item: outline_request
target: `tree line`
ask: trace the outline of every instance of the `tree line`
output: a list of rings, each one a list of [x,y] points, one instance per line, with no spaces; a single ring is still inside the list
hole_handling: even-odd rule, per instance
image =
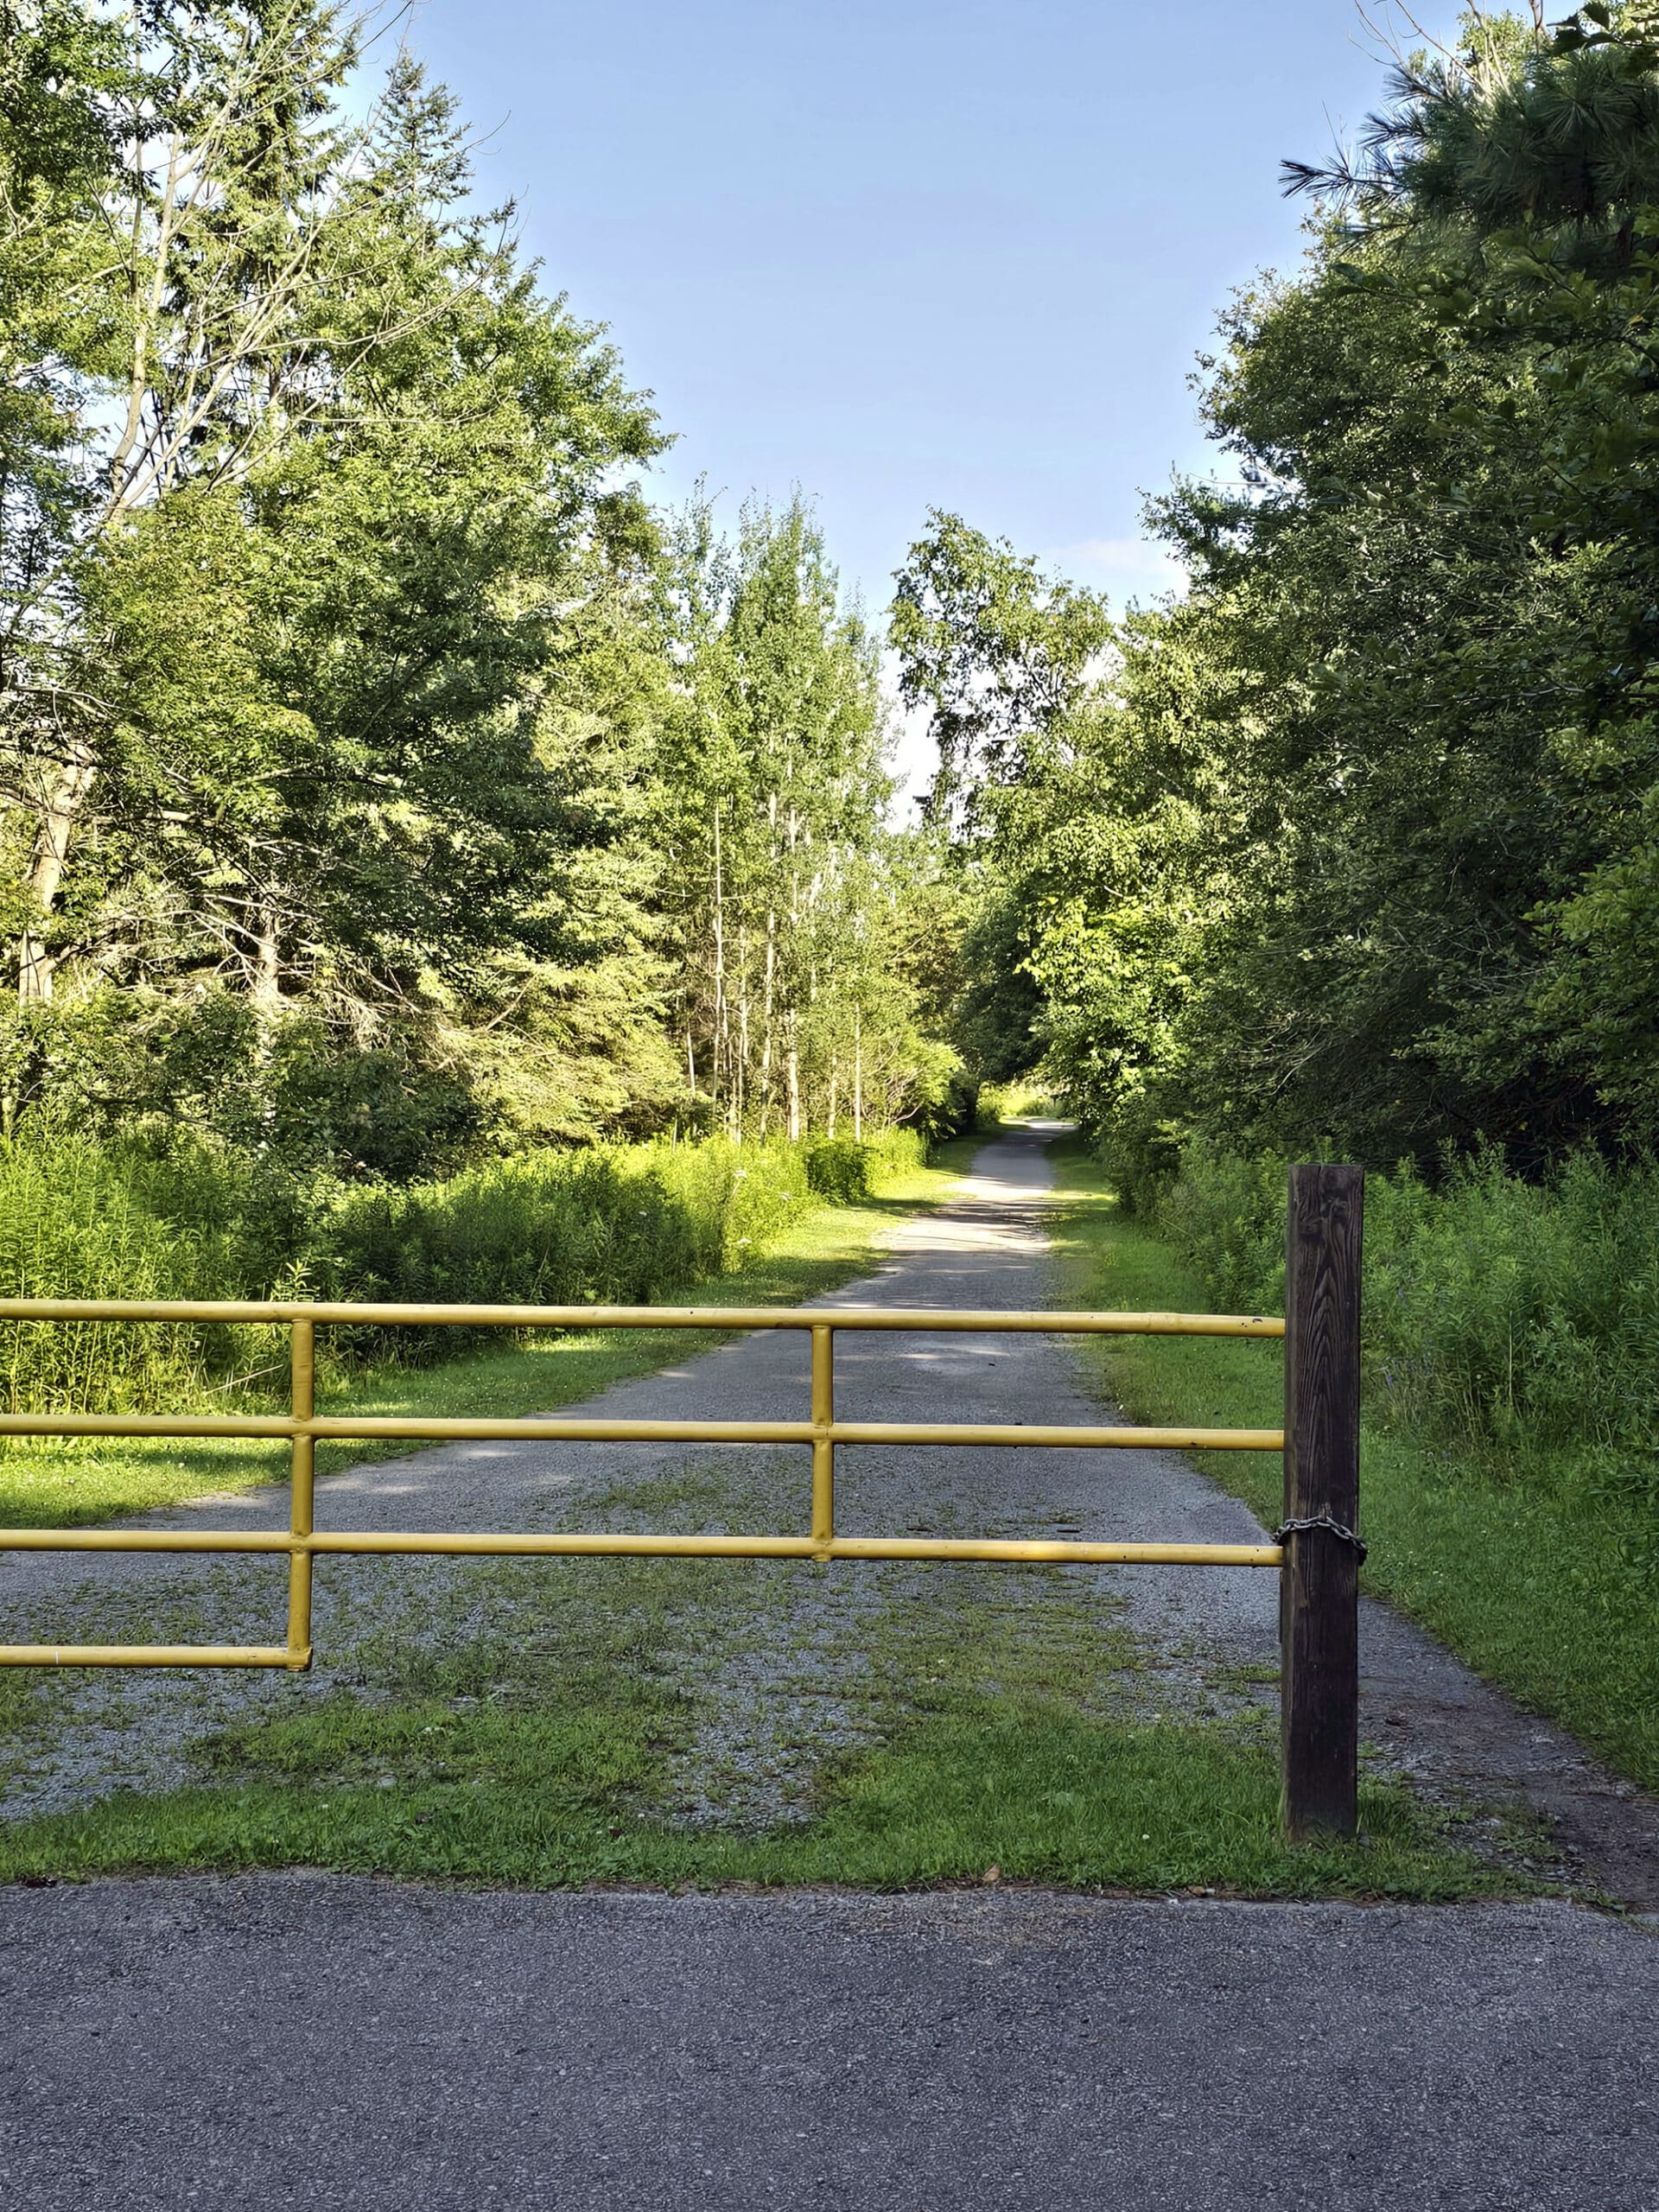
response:
[[[1102,605],[954,516],[938,516],[901,577],[894,621],[909,696],[929,705],[943,745],[941,789],[988,969],[963,1043],[987,1072],[1040,1065],[1110,1146],[1128,1184],[1165,1172],[1194,1135],[1241,1151],[1334,1147],[1383,1166],[1491,1146],[1531,1174],[1586,1144],[1612,1154],[1652,1145],[1659,1121],[1659,22],[1638,6],[1588,8],[1566,24],[1473,13],[1456,48],[1403,56],[1358,148],[1325,167],[1287,163],[1287,184],[1314,203],[1304,265],[1240,292],[1201,371],[1202,405],[1220,466],[1152,500],[1152,524],[1186,563],[1186,594],[1112,623]]]
[[[728,543],[702,501],[678,518],[653,511],[639,479],[668,438],[598,326],[582,321],[521,252],[512,209],[480,210],[456,103],[400,51],[360,121],[346,97],[370,65],[359,25],[327,0],[169,0],[119,14],[71,0],[0,3],[0,941],[12,987],[0,1017],[0,1120],[193,1123],[235,1142],[394,1178],[450,1166],[480,1148],[718,1126],[737,1137],[924,1119],[946,1106],[954,1058],[924,1027],[900,915],[908,860],[887,830],[886,736],[872,634],[844,599],[809,507],[749,505]]]
[[[1351,156],[1286,170],[1313,208],[1304,263],[1236,296],[1199,378],[1218,467],[1153,499],[1152,524],[1186,563],[1185,594],[1124,614],[957,515],[936,513],[898,576],[886,642],[941,760],[921,830],[895,833],[878,632],[842,592],[810,505],[748,503],[724,533],[707,497],[664,515],[642,486],[668,435],[606,340],[524,258],[512,209],[479,208],[455,103],[400,51],[361,118],[346,100],[367,68],[353,21],[322,0],[173,0],[119,16],[73,0],[0,0],[0,1122],[190,1123],[238,1145],[399,1179],[497,1150],[678,1128],[770,1139],[960,1117],[978,1084],[1037,1071],[1111,1147],[1127,1188],[1165,1173],[1195,1136],[1241,1151],[1337,1147],[1382,1166],[1491,1146],[1531,1174],[1587,1143],[1609,1154],[1651,1145],[1659,1113],[1659,825],[1652,667],[1659,631],[1659,37],[1646,6],[1589,7],[1565,24],[1478,13],[1455,48],[1401,57],[1385,105]]]

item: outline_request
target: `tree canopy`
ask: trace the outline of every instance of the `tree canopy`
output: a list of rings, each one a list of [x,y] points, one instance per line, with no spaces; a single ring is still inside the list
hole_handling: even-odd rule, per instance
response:
[[[994,758],[970,798],[982,819],[964,853],[1036,1003],[1021,1046],[1135,1165],[1154,1161],[1189,1130],[1302,1148],[1332,1142],[1382,1164],[1486,1141],[1534,1166],[1580,1142],[1647,1145],[1659,1123],[1659,823],[1654,670],[1659,636],[1659,384],[1653,336],[1659,266],[1659,54],[1645,10],[1589,9],[1565,27],[1472,16],[1459,52],[1409,57],[1358,154],[1326,168],[1287,164],[1290,187],[1318,197],[1305,266],[1239,294],[1202,369],[1202,409],[1222,467],[1152,501],[1152,522],[1187,564],[1186,594],[1121,620],[1103,668],[1029,702],[1017,754]],[[947,649],[903,607],[894,633],[913,692],[926,693],[942,665],[982,715],[1007,699],[1006,653],[966,604],[944,610]],[[1065,642],[1064,600],[1026,564],[978,541],[1020,606],[1002,630]],[[918,576],[961,556],[964,525],[944,518],[911,565]],[[940,720],[948,748],[963,718],[947,699]]]
[[[172,0],[119,17],[69,0],[5,0],[0,89],[0,912],[16,990],[0,1027],[0,1108],[206,1119],[227,1135],[391,1174],[442,1165],[482,1142],[566,1139],[720,1116],[744,1128],[924,1109],[950,1056],[868,985],[888,932],[882,719],[868,632],[846,609],[807,508],[747,515],[734,550],[719,548],[706,515],[665,524],[639,486],[666,438],[598,325],[582,321],[519,251],[512,208],[480,209],[455,102],[400,53],[360,124],[341,105],[361,41],[331,0]]]

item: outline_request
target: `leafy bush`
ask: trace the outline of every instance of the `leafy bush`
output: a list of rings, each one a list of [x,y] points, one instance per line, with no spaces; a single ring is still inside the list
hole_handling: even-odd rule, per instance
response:
[[[1182,1148],[1174,1177],[1149,1191],[1159,1226],[1199,1274],[1222,1306],[1230,1310],[1279,1311],[1282,1303],[1285,1268],[1286,1162],[1270,1153],[1247,1158],[1221,1150],[1203,1139],[1192,1139]]]
[[[36,1129],[0,1143],[0,1295],[158,1299],[315,1295],[348,1300],[582,1305],[655,1303],[669,1290],[740,1268],[818,1198],[849,1204],[870,1195],[886,1174],[921,1162],[925,1147],[914,1130],[889,1130],[865,1142],[729,1145],[724,1139],[539,1152],[470,1168],[449,1179],[402,1185],[349,1184],[320,1173],[302,1178],[200,1136],[178,1137],[161,1148]],[[256,1326],[60,1324],[0,1324],[0,1389],[10,1411],[73,1407],[144,1412],[227,1402],[226,1393],[252,1388],[256,1399],[278,1395],[287,1356],[285,1331]],[[459,1347],[457,1332],[364,1326],[328,1332],[330,1356],[438,1360]]]
[[[35,1298],[215,1299],[280,1294],[293,1287],[302,1207],[251,1164],[226,1160],[205,1146],[186,1146],[162,1157],[71,1134],[37,1135],[0,1141],[0,1295]],[[46,1321],[0,1325],[0,1382],[8,1411],[34,1411],[73,1405],[115,1411],[148,1411],[193,1402],[226,1379],[254,1373],[286,1357],[275,1329],[204,1325],[67,1324]]]
[[[805,1155],[808,1184],[813,1193],[842,1204],[855,1204],[873,1195],[872,1177],[879,1166],[874,1147],[850,1138],[839,1136],[810,1143]]]
[[[840,1204],[857,1204],[878,1196],[887,1177],[925,1164],[928,1144],[919,1129],[901,1127],[890,1128],[863,1141],[842,1135],[808,1141],[804,1148],[808,1185],[814,1194]]]
[[[1474,1447],[1535,1472],[1551,1457],[1613,1497],[1659,1503],[1659,1163],[1614,1166],[1586,1151],[1572,1156],[1548,1183],[1529,1182],[1510,1173],[1494,1152],[1450,1166],[1433,1187],[1408,1169],[1367,1179],[1363,1325],[1368,1391],[1376,1411],[1419,1434]],[[1280,1310],[1283,1294],[1286,1161],[1268,1153],[1247,1159],[1195,1139],[1182,1148],[1176,1173],[1158,1186],[1154,1218],[1222,1306]]]
[[[137,1137],[170,1149],[188,1135],[230,1157],[278,1160],[297,1175],[317,1170],[400,1180],[452,1169],[478,1154],[487,1117],[462,1074],[429,1064],[419,1033],[391,1031],[380,1045],[365,1048],[303,1011],[291,1011],[273,1027],[259,1021],[245,995],[219,988],[182,1003],[142,988],[110,988],[25,1009],[0,1004],[0,1074],[36,1125],[67,1128],[130,1146]]]
[[[670,1286],[728,1271],[782,1229],[810,1202],[801,1147],[735,1147],[715,1141],[696,1146],[644,1145],[538,1154],[470,1169],[446,1181],[347,1192],[338,1204],[327,1228],[329,1248],[319,1268],[326,1294],[345,1300],[559,1305],[652,1303]],[[439,1358],[456,1343],[451,1332],[362,1330],[339,1332],[344,1344],[361,1351],[384,1343],[412,1357]]]

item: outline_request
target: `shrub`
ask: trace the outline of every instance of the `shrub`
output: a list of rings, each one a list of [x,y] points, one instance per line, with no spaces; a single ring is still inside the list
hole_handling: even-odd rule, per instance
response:
[[[1547,1183],[1529,1182],[1510,1173],[1495,1152],[1450,1165],[1433,1187],[1408,1168],[1367,1179],[1363,1323],[1368,1394],[1377,1414],[1420,1434],[1503,1455],[1512,1467],[1539,1468],[1547,1457],[1570,1463],[1611,1498],[1659,1501],[1659,1165],[1649,1160],[1616,1167],[1588,1151],[1573,1155]],[[1154,1221],[1222,1306],[1281,1311],[1283,1294],[1286,1161],[1269,1153],[1247,1158],[1192,1139],[1156,1195]]]
[[[818,1198],[849,1202],[869,1196],[886,1174],[921,1161],[924,1141],[912,1130],[889,1130],[865,1142],[729,1144],[723,1138],[533,1153],[409,1185],[347,1184],[320,1172],[300,1178],[200,1136],[177,1137],[161,1147],[34,1129],[0,1144],[0,1295],[218,1299],[304,1295],[388,1303],[653,1304],[670,1290],[740,1268]],[[11,1411],[71,1407],[146,1412],[228,1402],[226,1393],[251,1389],[258,1400],[280,1395],[288,1350],[280,1327],[30,1323],[0,1325],[0,1375]],[[361,1326],[328,1332],[328,1355],[350,1361],[387,1355],[435,1361],[458,1348],[457,1332]]]
[[[1158,1192],[1154,1206],[1158,1224],[1225,1309],[1278,1312],[1281,1308],[1285,1271],[1286,1162],[1270,1153],[1246,1158],[1193,1138],[1181,1149],[1176,1171]]]
[[[35,1133],[0,1141],[0,1295],[22,1297],[170,1299],[266,1296],[290,1288],[297,1213],[286,1195],[253,1165],[226,1160],[206,1145],[189,1145],[161,1157],[79,1135]],[[45,1321],[0,1324],[0,1368],[8,1411],[39,1411],[67,1405],[141,1413],[184,1405],[286,1357],[275,1329],[207,1325],[66,1324]]]
[[[842,1204],[859,1203],[873,1195],[872,1175],[879,1169],[874,1147],[846,1136],[810,1141],[805,1154],[808,1184],[813,1193]]]

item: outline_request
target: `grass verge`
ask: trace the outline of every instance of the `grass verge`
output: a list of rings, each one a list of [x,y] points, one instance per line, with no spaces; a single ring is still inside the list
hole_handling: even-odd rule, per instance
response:
[[[1361,1586],[1397,1605],[1529,1708],[1560,1721],[1635,1782],[1659,1789],[1659,1639],[1651,1587],[1620,1556],[1615,1531],[1571,1496],[1503,1482],[1500,1469],[1365,1423],[1362,1440],[1363,1526],[1370,1548]],[[1086,1339],[1080,1351],[1096,1386],[1139,1419],[1274,1427],[1282,1413],[1282,1358],[1277,1344],[1170,1338]],[[1075,1202],[1058,1238],[1065,1304],[1203,1311],[1211,1302],[1167,1246],[1118,1211],[1104,1173],[1080,1143],[1055,1150],[1061,1186]],[[1281,1471],[1276,1455],[1216,1452],[1195,1456],[1205,1471],[1273,1525],[1281,1510]]]
[[[830,1883],[883,1890],[1001,1879],[1134,1891],[1179,1890],[1256,1897],[1365,1896],[1438,1900],[1515,1891],[1516,1881],[1459,1848],[1397,1785],[1362,1789],[1363,1840],[1354,1847],[1287,1847],[1277,1829],[1277,1774],[1269,1751],[1205,1728],[1102,1725],[1056,1705],[955,1699],[827,1783],[815,1817],[756,1832],[671,1824],[639,1808],[652,1775],[660,1715],[636,1702],[471,1716],[462,1726],[448,1706],[418,1704],[371,1716],[358,1708],[270,1748],[287,1771],[235,1786],[115,1798],[86,1811],[0,1829],[0,1879],[28,1881],[123,1872],[303,1866],[408,1878],[550,1887],[611,1883],[677,1886]]]
[[[448,1417],[489,1413],[505,1418],[549,1411],[594,1395],[614,1383],[683,1361],[725,1340],[714,1332],[689,1331],[552,1335],[468,1353],[430,1369],[389,1365],[320,1378],[318,1410],[334,1415]],[[0,1527],[73,1527],[286,1478],[289,1455],[285,1445],[106,1440],[15,1440],[0,1445]],[[868,1270],[881,1232],[899,1218],[944,1201],[982,1139],[965,1138],[938,1147],[933,1166],[890,1178],[879,1198],[863,1204],[817,1205],[740,1272],[678,1286],[664,1302],[745,1305],[792,1304],[810,1299]],[[346,1465],[399,1455],[410,1447],[397,1441],[385,1446],[323,1443],[316,1453],[319,1473],[336,1472]]]

